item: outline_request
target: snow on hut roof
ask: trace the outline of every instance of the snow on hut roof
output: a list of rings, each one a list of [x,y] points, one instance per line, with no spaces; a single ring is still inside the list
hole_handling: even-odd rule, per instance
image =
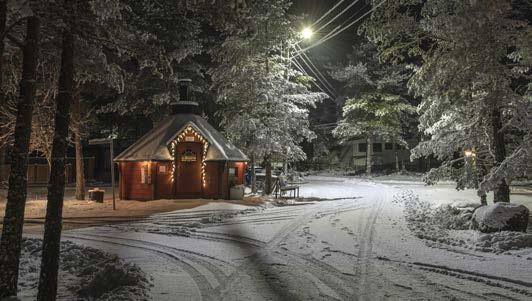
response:
[[[175,139],[179,133],[188,126],[192,127],[202,135],[210,144],[204,161],[248,161],[248,157],[232,144],[226,140],[226,138],[203,118],[197,115],[191,114],[177,114],[168,117],[158,124],[151,130],[115,158],[114,161],[138,161],[161,160],[173,160],[168,147],[171,141]]]

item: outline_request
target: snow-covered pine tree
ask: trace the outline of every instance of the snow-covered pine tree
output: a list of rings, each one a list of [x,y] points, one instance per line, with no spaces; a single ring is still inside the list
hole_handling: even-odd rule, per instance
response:
[[[344,142],[354,138],[366,138],[366,175],[372,174],[373,157],[373,141],[377,137],[398,145],[407,146],[404,130],[415,109],[406,98],[406,82],[412,73],[403,65],[388,65],[380,63],[375,46],[370,42],[366,41],[355,47],[349,58],[349,65],[331,73],[336,80],[344,83],[343,93],[347,99],[343,105],[343,114],[337,126],[332,133]]]
[[[279,159],[285,162],[292,162],[304,159],[306,156],[299,144],[305,140],[312,140],[316,135],[309,129],[308,109],[317,102],[327,97],[324,93],[311,92],[308,84],[309,78],[294,70],[286,57],[287,50],[297,40],[287,12],[289,1],[277,0],[275,1],[257,1],[249,4],[249,15],[254,21],[255,27],[253,32],[245,32],[229,39],[221,48],[216,50],[214,57],[220,64],[212,70],[213,86],[218,95],[218,102],[222,107],[218,114],[222,117],[222,125],[230,139],[247,153],[252,160],[252,164],[263,161],[266,166],[266,174],[265,193],[271,193],[271,159]]]
[[[479,195],[483,196],[490,191],[495,191],[495,201],[509,201],[509,184],[513,178],[522,175],[529,149],[527,140],[531,132],[524,123],[530,102],[530,61],[525,60],[531,30],[529,20],[518,11],[531,11],[531,4],[526,1],[434,1],[403,0],[385,3],[378,8],[363,28],[367,36],[378,45],[382,57],[393,62],[415,61],[419,65],[409,83],[411,91],[423,100],[418,108],[420,116],[420,128],[428,138],[414,149],[413,158],[432,155],[444,163],[441,167],[430,172],[426,181],[431,182],[450,175],[458,182],[458,188],[479,185]],[[475,171],[481,177],[463,177],[466,150],[475,152]]]

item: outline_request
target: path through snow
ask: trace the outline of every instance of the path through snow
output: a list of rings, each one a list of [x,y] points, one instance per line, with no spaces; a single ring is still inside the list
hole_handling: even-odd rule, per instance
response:
[[[257,208],[221,203],[211,204],[192,209],[154,215],[145,221],[114,226],[79,229],[65,232],[64,238],[117,254],[124,259],[136,264],[153,277],[153,286],[150,293],[153,300],[378,300],[386,299],[477,300],[530,300],[532,293],[532,248],[505,254],[482,253],[459,247],[431,247],[410,233],[405,223],[401,205],[393,202],[393,196],[402,190],[411,189],[422,197],[432,197],[451,202],[465,195],[447,186],[427,188],[420,185],[403,184],[381,184],[359,179],[327,178],[315,177],[301,189],[302,196],[333,199],[305,205],[267,208]]]

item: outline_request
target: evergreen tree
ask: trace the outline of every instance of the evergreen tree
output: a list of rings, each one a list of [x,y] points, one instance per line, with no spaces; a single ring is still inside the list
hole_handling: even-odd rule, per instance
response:
[[[231,140],[245,151],[252,158],[251,167],[257,162],[264,162],[266,170],[265,194],[270,193],[272,188],[271,177],[271,159],[279,159],[285,162],[292,162],[304,159],[306,156],[300,145],[304,140],[312,140],[316,135],[309,129],[308,110],[315,103],[327,97],[322,93],[314,93],[309,90],[309,78],[292,69],[286,54],[289,47],[292,47],[296,37],[292,29],[291,17],[286,13],[289,6],[288,0],[252,2],[249,7],[249,16],[255,21],[251,32],[246,32],[229,38],[220,49],[217,49],[214,58],[220,65],[212,70],[213,86],[218,95],[218,102],[221,106],[219,113],[222,119],[221,123]]]
[[[495,201],[509,201],[509,184],[513,178],[521,175],[530,151],[527,140],[531,133],[525,122],[530,104],[530,61],[526,60],[531,29],[529,20],[519,12],[531,12],[531,4],[526,1],[434,1],[402,0],[385,3],[377,9],[364,28],[365,35],[378,45],[381,57],[393,62],[414,62],[417,66],[409,84],[411,91],[423,100],[417,109],[420,115],[420,129],[429,139],[420,143],[414,150],[412,158],[433,155],[444,163],[441,167],[430,172],[426,181],[431,182],[452,174],[459,187],[479,186],[479,195],[483,196],[489,191],[495,191]],[[475,172],[479,177],[463,176],[464,168],[474,164],[463,164],[466,152],[475,151]]]
[[[395,66],[382,64],[379,60],[375,47],[372,43],[364,42],[354,48],[349,65],[332,73],[332,77],[346,84],[342,92],[348,96],[343,108],[342,117],[333,132],[335,136],[345,141],[355,138],[362,137],[366,140],[366,174],[370,175],[372,171],[373,159],[373,142],[377,137],[393,143],[407,146],[404,130],[415,109],[404,97],[406,93],[406,82],[411,75],[404,65]]]

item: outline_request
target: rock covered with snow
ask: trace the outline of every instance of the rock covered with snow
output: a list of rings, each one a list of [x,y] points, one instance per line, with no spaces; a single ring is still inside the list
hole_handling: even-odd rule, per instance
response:
[[[528,208],[522,205],[502,202],[499,202],[492,205],[479,207],[473,214],[471,224],[473,229],[476,229],[484,233],[490,233],[500,231],[517,231],[526,232],[530,212]]]

